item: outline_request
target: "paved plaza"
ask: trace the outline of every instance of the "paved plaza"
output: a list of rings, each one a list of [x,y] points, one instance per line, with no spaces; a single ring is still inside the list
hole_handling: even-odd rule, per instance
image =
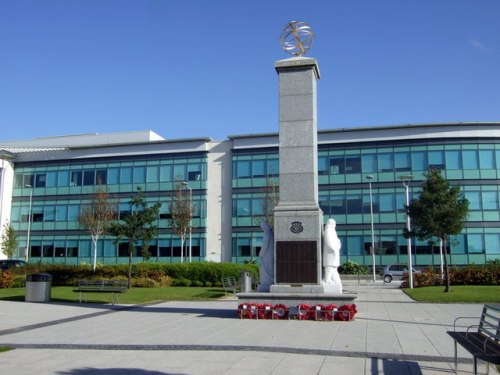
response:
[[[396,283],[389,284],[351,281],[345,283],[344,288],[358,293],[358,313],[354,322],[343,322],[280,320],[240,320],[236,316],[238,302],[234,299],[205,302],[168,302],[138,306],[118,306],[87,304],[35,303],[0,301],[0,346],[12,346],[17,349],[0,354],[0,374],[72,374],[76,375],[133,374],[363,374],[453,374],[453,341],[445,332],[453,329],[454,319],[459,316],[480,316],[482,304],[435,304],[414,302],[401,291]],[[472,359],[467,353],[459,350],[459,369],[464,373],[472,373]],[[480,370],[485,372],[485,366],[481,363]],[[467,321],[464,326],[475,321]]]

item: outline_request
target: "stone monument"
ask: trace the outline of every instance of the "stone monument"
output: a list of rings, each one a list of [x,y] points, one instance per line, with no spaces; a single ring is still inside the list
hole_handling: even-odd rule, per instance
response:
[[[302,56],[310,49],[313,38],[312,30],[306,23],[293,21],[287,25],[281,35],[282,48],[295,56],[275,62],[275,68],[279,76],[279,160],[280,164],[279,187],[279,200],[274,210],[274,283],[270,285],[269,292],[239,293],[238,299],[245,302],[266,303],[300,304],[337,303],[352,301],[357,295],[343,293],[337,270],[339,259],[340,244],[333,224],[334,236],[327,240],[326,257],[329,263],[325,265],[326,279],[322,277],[322,237],[323,215],[318,203],[317,138],[317,100],[316,91],[320,73],[316,59]],[[258,291],[268,290],[267,285]]]
[[[275,68],[279,76],[279,142],[280,178],[279,201],[274,211],[275,249],[275,284],[271,288],[271,292],[321,292],[321,237],[322,213],[318,203],[317,146],[317,120],[316,91],[317,81],[320,77],[319,69],[315,59],[301,56],[309,49],[313,37],[301,38],[308,29],[303,23],[292,22],[284,30],[281,37],[283,49],[297,56],[275,62]]]

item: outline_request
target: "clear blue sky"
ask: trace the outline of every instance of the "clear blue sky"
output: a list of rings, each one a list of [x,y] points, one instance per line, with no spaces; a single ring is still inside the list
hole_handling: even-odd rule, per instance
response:
[[[317,57],[321,73],[318,89],[318,127],[322,129],[416,123],[467,121],[500,121],[500,0],[323,0],[272,0],[134,0],[0,0],[0,141],[70,134],[111,132],[150,129],[169,139],[207,136],[222,140],[226,135],[277,132],[277,75],[274,69],[274,61],[289,57],[280,47],[279,34],[288,21],[297,20],[309,22],[317,35],[308,57]]]

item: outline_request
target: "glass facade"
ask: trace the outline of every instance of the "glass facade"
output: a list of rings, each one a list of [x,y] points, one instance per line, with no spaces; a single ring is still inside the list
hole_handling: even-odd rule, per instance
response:
[[[204,260],[206,252],[205,234],[207,203],[206,189],[207,173],[207,158],[204,152],[190,155],[170,155],[122,157],[112,161],[99,160],[72,162],[42,162],[16,163],[11,210],[11,222],[19,234],[19,257],[24,257],[27,246],[29,259],[34,262],[80,264],[91,263],[92,251],[92,244],[89,233],[80,227],[77,219],[82,206],[89,202],[98,185],[105,186],[112,197],[118,200],[118,216],[123,217],[131,212],[130,199],[140,186],[145,194],[148,206],[160,201],[161,205],[159,218],[155,224],[159,233],[156,239],[149,244],[150,261],[179,262],[181,255],[181,241],[169,227],[169,207],[173,195],[179,184],[185,181],[191,190],[195,210],[192,221],[193,231],[191,238],[191,253],[194,260]],[[128,262],[127,243],[115,243],[115,239],[109,235],[105,235],[98,241],[97,252],[98,262],[103,264]],[[135,245],[134,262],[142,261],[141,242]],[[188,256],[188,243],[186,239],[184,257]],[[31,234],[28,247],[28,226]]]
[[[342,242],[341,263],[349,260],[368,265],[373,264],[370,253],[371,239],[371,226],[369,184],[366,176],[371,175],[376,259],[376,264],[407,263],[407,240],[401,235],[406,223],[404,208],[405,200],[405,189],[398,177],[412,174],[414,178],[410,185],[410,199],[416,196],[429,168],[438,168],[452,185],[459,185],[464,195],[470,202],[470,212],[462,233],[452,237],[448,246],[451,252],[451,264],[485,263],[489,259],[500,258],[500,218],[499,211],[500,191],[498,183],[500,179],[500,143],[495,140],[437,140],[432,139],[425,141],[366,142],[354,144],[323,144],[319,146],[318,155],[319,204],[324,214],[324,222],[332,216],[336,221],[338,234]],[[263,167],[279,157],[277,148],[264,152],[258,149],[237,151],[233,155],[233,189],[232,194],[233,216],[232,258],[235,263],[258,257],[262,236],[259,224],[266,181],[279,175],[278,170]],[[415,265],[439,265],[439,239],[422,241],[414,239],[412,249]]]

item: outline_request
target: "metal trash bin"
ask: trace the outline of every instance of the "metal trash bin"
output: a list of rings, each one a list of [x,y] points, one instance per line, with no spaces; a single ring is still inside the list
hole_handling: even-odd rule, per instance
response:
[[[250,272],[248,271],[240,271],[240,278],[241,292],[248,292],[252,291],[252,277]]]
[[[27,275],[26,280],[26,289],[25,302],[50,302],[51,298],[52,275],[44,273],[40,273],[36,274]]]

